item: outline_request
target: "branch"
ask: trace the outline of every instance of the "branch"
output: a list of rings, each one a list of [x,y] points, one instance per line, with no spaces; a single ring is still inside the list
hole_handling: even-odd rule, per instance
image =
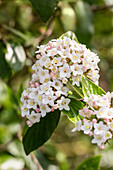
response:
[[[38,168],[38,170],[43,170],[43,169],[38,160],[32,152],[30,155],[32,158],[34,162]]]
[[[51,21],[51,23],[50,23],[48,28],[47,31],[46,31],[40,36],[36,39],[35,38],[34,44],[36,45],[43,41],[43,40],[51,35],[53,30],[54,22],[55,21]]]
[[[30,153],[30,155],[36,165],[38,169],[39,170],[43,170],[43,169],[35,155],[32,153]],[[25,119],[23,119],[23,121],[21,123],[21,127],[17,135],[19,140],[22,142],[22,130],[24,126],[25,122]]]
[[[90,6],[90,9],[94,12],[98,11],[105,10],[112,8],[113,8],[113,4],[111,5],[94,5]]]

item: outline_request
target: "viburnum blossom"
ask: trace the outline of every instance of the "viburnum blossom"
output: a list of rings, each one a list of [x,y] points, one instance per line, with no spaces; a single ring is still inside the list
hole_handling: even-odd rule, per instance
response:
[[[88,76],[94,83],[98,84],[99,74],[98,62],[100,61],[99,57],[88,49],[87,50],[86,46],[79,43],[75,41],[75,35],[68,31],[68,36],[64,36],[57,39],[50,40],[46,45],[37,46],[38,50],[37,49],[36,54],[37,61],[32,67],[33,72],[31,81],[30,82],[30,87],[26,91],[24,90],[22,94],[21,101],[21,113],[23,117],[26,116],[29,120],[27,124],[31,126],[34,123],[40,121],[40,118],[46,116],[46,114],[57,109],[62,110],[64,109],[68,111],[70,110],[69,105],[70,101],[71,101],[68,97],[68,92],[69,90],[67,86],[68,80],[72,81],[72,85],[80,86],[81,78],[82,73],[87,77]],[[104,99],[99,102],[100,100],[94,104],[99,107],[105,102],[105,107],[107,107],[108,100]],[[87,123],[87,125],[81,129],[86,129],[89,124],[92,129],[91,123]],[[91,115],[93,111],[90,110],[88,114]],[[85,133],[91,131],[89,130],[84,131]],[[89,101],[88,97],[85,101]]]
[[[75,123],[75,128],[71,131],[81,130],[86,134],[90,134],[88,135],[95,137],[92,139],[92,143],[96,143],[100,148],[100,149],[104,149],[104,145],[108,142],[109,139],[113,138],[113,108],[111,103],[113,95],[113,93],[107,92],[106,94],[100,95],[96,95],[92,94],[88,97],[84,97],[84,101],[87,102],[85,107],[83,109],[79,110],[80,120],[79,118],[78,124],[79,124],[79,130],[77,127],[77,123]],[[79,122],[83,122],[81,123],[79,123]]]

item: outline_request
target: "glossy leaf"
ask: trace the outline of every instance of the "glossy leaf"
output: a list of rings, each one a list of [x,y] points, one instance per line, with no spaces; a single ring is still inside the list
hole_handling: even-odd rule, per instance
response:
[[[82,89],[84,96],[87,96],[85,97],[90,96],[90,94],[100,95],[105,94],[107,93],[100,87],[95,84],[90,80],[84,76],[82,76]]]
[[[46,0],[30,0],[34,7],[38,12],[44,22],[46,22],[53,13],[54,11],[54,9],[58,2],[58,0],[48,0],[50,1]]]
[[[76,168],[74,169],[77,170],[98,170],[99,169],[100,159],[101,161],[101,156],[95,156],[90,158],[89,158],[85,160]]]
[[[75,118],[78,114],[78,111],[84,107],[84,104],[80,101],[71,96],[70,100],[71,98],[71,103],[70,101],[69,106],[70,110],[68,111],[64,109],[61,111],[68,116],[70,120],[74,122],[75,124],[75,121],[74,116]]]
[[[27,129],[28,128],[24,128],[26,129],[23,134],[24,135],[23,140],[24,149],[26,154],[27,155],[34,150],[37,149],[47,141],[50,137],[57,126],[57,125],[59,121],[60,116],[60,112],[61,111],[57,110],[56,111],[48,113],[45,117],[41,118],[40,122],[38,123],[36,123],[31,127]]]

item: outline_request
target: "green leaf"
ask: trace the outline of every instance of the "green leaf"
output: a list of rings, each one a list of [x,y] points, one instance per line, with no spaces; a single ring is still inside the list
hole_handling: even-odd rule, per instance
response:
[[[77,24],[76,27],[76,33],[75,31],[77,38],[78,36],[79,41],[85,44],[90,46],[90,41],[92,36],[94,32],[93,18],[93,14],[88,5],[88,4],[82,1],[78,1],[75,5],[75,11]]]
[[[73,95],[69,95],[74,97],[71,98],[75,97],[74,98],[78,99],[79,98],[83,98],[84,97],[83,94],[82,89],[76,85],[73,86],[71,82],[69,81],[68,80],[67,85],[68,88],[71,92],[72,90]]]
[[[101,161],[101,156],[99,155],[100,156],[95,156],[87,159],[83,161],[80,165],[75,168],[75,170],[98,170],[99,169],[100,159]]]
[[[82,76],[82,89],[84,96],[88,97],[89,95],[90,97],[90,94],[100,95],[105,94],[107,93],[101,88],[95,84],[90,80],[84,76]]]
[[[7,62],[6,63],[5,56],[5,46],[3,42],[1,40],[0,42],[0,78],[5,79],[3,80],[8,80],[8,78],[11,74],[11,69]]]
[[[30,0],[35,9],[36,10],[37,10],[43,21],[46,22],[53,13],[56,5],[57,5],[58,1],[59,0],[48,0],[50,1],[46,0]]]
[[[41,118],[40,122],[38,123],[36,123],[26,131],[26,133],[24,132],[23,142],[24,148],[26,155],[27,155],[34,150],[37,149],[47,141],[50,137],[57,126],[57,125],[59,121],[60,116],[60,112],[59,110],[55,110],[54,112],[47,113],[47,115],[45,117]]]
[[[70,110],[68,111],[64,109],[63,108],[62,112],[67,115],[70,120],[75,123],[75,121],[74,116],[75,118],[78,114],[78,111],[84,107],[84,104],[80,101],[76,99],[72,96],[71,97],[71,103],[70,101],[69,106]]]

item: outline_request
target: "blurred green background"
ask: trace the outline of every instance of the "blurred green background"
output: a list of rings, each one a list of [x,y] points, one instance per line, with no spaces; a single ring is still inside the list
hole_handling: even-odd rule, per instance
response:
[[[24,152],[22,144],[19,140],[25,120],[21,119],[20,106],[20,100],[21,92],[29,86],[29,82],[32,72],[31,67],[35,60],[36,45],[44,44],[53,38],[57,38],[67,31],[73,31],[76,35],[79,41],[98,54],[101,60],[100,65],[100,86],[107,91],[113,91],[113,0],[63,0],[59,1],[52,15],[46,23],[45,23],[33,7],[29,0],[0,0],[0,170],[37,170],[37,167],[31,156],[26,156]],[[37,151],[34,152],[40,163],[45,170],[74,170],[78,164],[82,162],[82,160],[94,155],[102,155],[100,167],[101,170],[113,170],[113,143],[111,140],[110,145],[107,145],[104,151],[100,151],[96,145],[91,144],[91,137],[85,135],[81,132],[72,133],[71,131],[74,126],[65,115],[62,115],[58,126],[49,141]]]

